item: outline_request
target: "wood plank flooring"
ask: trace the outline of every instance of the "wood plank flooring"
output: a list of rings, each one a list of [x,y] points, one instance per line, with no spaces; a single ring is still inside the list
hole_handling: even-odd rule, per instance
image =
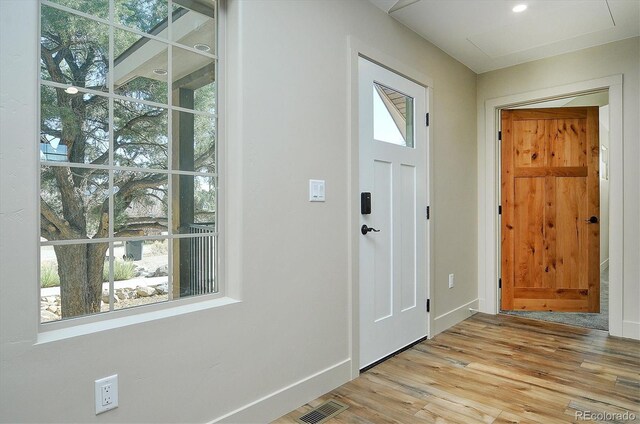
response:
[[[576,413],[634,413],[636,420],[615,419],[623,417],[608,416],[597,422],[640,422],[640,342],[608,336],[606,332],[541,321],[529,320],[513,316],[477,314],[432,339],[425,341],[371,369],[354,380],[276,420],[278,424],[295,423],[298,417],[326,400],[333,398],[348,405],[349,409],[327,422],[332,424],[345,423],[495,423],[559,423],[596,421],[576,418]]]

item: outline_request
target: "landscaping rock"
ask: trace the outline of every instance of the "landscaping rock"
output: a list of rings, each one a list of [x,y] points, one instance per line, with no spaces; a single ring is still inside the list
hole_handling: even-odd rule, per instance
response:
[[[136,265],[134,265],[134,276],[137,277],[141,277],[139,276],[145,277],[148,273],[148,271],[144,267]]]
[[[136,288],[136,292],[138,296],[143,297],[153,296],[155,294],[156,290],[152,287],[137,286]]]
[[[156,292],[161,295],[167,294],[168,290],[168,283],[164,283],[156,286],[155,287]]]
[[[114,298],[114,302],[119,304],[118,308],[123,309],[144,304],[154,303],[168,300],[168,284],[166,282],[156,285],[147,287],[141,286],[134,288],[125,287],[116,289]],[[57,321],[61,319],[61,304],[60,295],[54,296],[42,296],[40,304],[41,322]],[[105,312],[109,310],[109,301],[108,290],[103,290],[101,297],[101,311]]]
[[[44,322],[59,320],[60,318],[59,316],[47,310],[42,310],[41,313],[41,321]]]
[[[153,277],[161,277],[168,276],[168,267],[167,265],[163,265],[163,266],[157,268],[156,271],[147,275],[148,278]]]

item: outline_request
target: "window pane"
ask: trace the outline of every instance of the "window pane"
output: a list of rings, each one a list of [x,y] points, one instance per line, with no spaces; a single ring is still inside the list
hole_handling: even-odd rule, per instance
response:
[[[114,309],[123,309],[143,305],[167,301],[169,288],[168,283],[168,240],[131,240],[124,242],[114,242],[114,287],[115,291],[114,302]]]
[[[192,226],[192,233],[195,237],[177,239],[173,239],[174,264],[179,264],[173,276],[173,299],[184,297],[213,293],[217,292],[216,274],[217,262],[217,240],[215,236],[206,234],[211,233],[211,228],[204,226]]]
[[[87,14],[98,17],[103,19],[108,20],[109,16],[109,0],[49,0],[53,3],[56,3]]]
[[[67,94],[64,89],[45,86],[41,86],[41,118],[40,157],[42,161],[69,162],[79,163],[108,164],[109,134],[109,122],[108,101],[106,97],[85,93]]]
[[[58,166],[42,166],[41,171],[41,236],[47,240],[60,240],[94,238],[103,238],[108,236],[109,211],[108,194],[109,185],[108,172],[103,170]]]
[[[174,232],[190,234],[199,233],[205,229],[210,232],[216,232],[216,209],[217,195],[216,178],[207,176],[179,175],[173,176],[173,218]]]
[[[115,93],[133,98],[167,104],[168,44],[140,36],[132,32],[115,29],[114,34],[115,51],[114,66],[114,81]]]
[[[109,26],[50,7],[42,6],[41,31],[41,78],[65,84],[102,91],[108,91],[107,76],[108,72],[109,38]]]
[[[373,93],[373,101],[374,139],[380,141],[399,145],[407,147],[414,147],[414,133],[413,128],[414,124],[413,113],[413,98],[374,82]]]
[[[168,208],[167,204],[168,188],[168,178],[167,174],[123,171],[114,171],[114,236],[119,237],[154,236],[167,234],[167,226]]]
[[[188,50],[175,47],[172,50],[173,105],[215,114],[215,99],[216,95],[215,78],[215,60],[210,58]]]
[[[109,276],[108,243],[104,243],[78,244],[47,246],[42,246],[40,254],[40,284],[41,323],[109,311]]]
[[[173,169],[184,171],[191,171],[211,173],[216,173],[215,153],[216,139],[216,121],[213,116],[187,113],[189,112],[173,111],[173,146],[172,165]]]
[[[215,2],[212,0],[205,0],[197,2],[189,0],[174,0],[173,5],[173,17],[172,41],[191,47],[204,52],[215,54]]]
[[[49,0],[41,5],[40,48],[41,108],[39,149],[41,164],[40,194],[41,322],[47,322],[216,292],[217,204],[217,181],[216,174],[217,104],[216,55],[216,0]],[[172,239],[174,233],[187,238]],[[79,13],[104,21],[86,18]]]
[[[146,105],[141,103],[125,101],[115,99],[114,104],[114,161],[116,166],[138,167],[160,169],[167,169],[168,161],[167,110]]]
[[[160,37],[167,38],[167,26],[168,4],[168,0],[115,0],[115,14],[116,22],[131,28]]]

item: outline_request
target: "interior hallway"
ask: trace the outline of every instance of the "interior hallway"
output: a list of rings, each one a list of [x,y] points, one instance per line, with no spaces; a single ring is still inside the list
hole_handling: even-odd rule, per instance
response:
[[[638,423],[640,415],[640,342],[608,336],[606,332],[510,316],[477,314],[429,340],[423,342],[364,373],[358,378],[278,419],[275,423],[295,423],[298,417],[326,400],[333,398],[348,405],[348,409],[326,423],[407,423],[422,422],[491,423],[563,423],[576,421],[576,414],[588,411],[592,413],[634,413]]]

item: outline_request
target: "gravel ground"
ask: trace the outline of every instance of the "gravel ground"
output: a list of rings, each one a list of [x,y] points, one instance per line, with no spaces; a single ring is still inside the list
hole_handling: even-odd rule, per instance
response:
[[[116,310],[151,304],[168,301],[168,294],[156,295],[145,297],[140,297],[120,300],[114,304],[114,309]],[[60,320],[59,311],[59,296],[49,298],[55,298],[56,302],[41,301],[41,322],[48,322]],[[102,302],[101,305],[101,312],[107,312],[109,309],[109,305]]]
[[[168,295],[155,295],[157,296],[142,297],[131,299],[127,299],[121,300],[114,304],[114,308],[115,310],[128,308],[167,301],[168,299]],[[106,312],[109,308],[109,304],[102,303],[101,307],[101,311]]]

